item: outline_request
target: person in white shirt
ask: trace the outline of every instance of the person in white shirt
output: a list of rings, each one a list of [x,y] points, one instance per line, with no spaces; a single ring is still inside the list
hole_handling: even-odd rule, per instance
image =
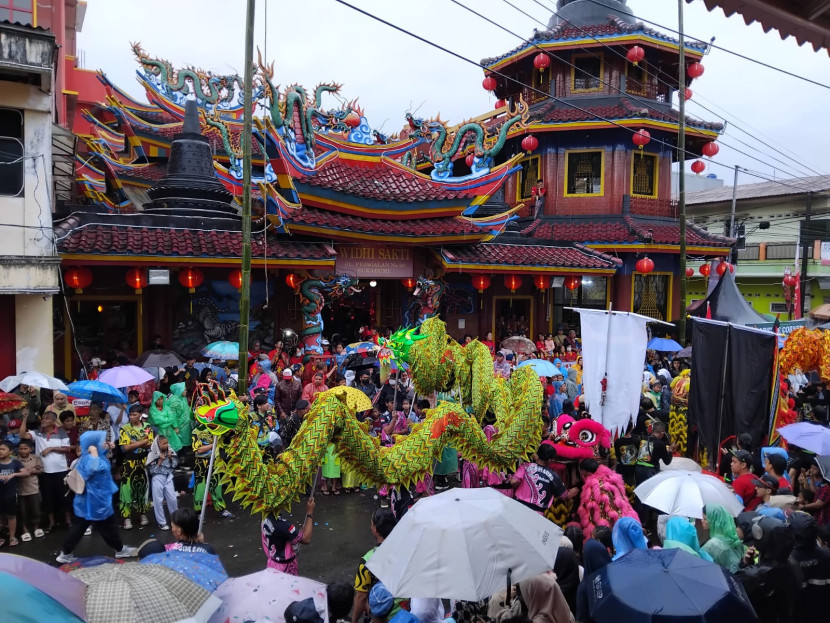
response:
[[[21,439],[30,439],[34,441],[36,454],[40,456],[43,464],[43,470],[40,490],[42,499],[42,510],[49,516],[49,526],[47,532],[55,527],[58,515],[63,511],[67,527],[71,522],[72,517],[67,501],[64,479],[69,469],[67,455],[70,451],[70,442],[67,433],[57,425],[57,417],[53,412],[47,411],[43,414],[40,431],[30,431],[26,430],[26,420],[22,422],[19,434]]]
[[[108,406],[106,410],[110,420],[113,434],[112,439],[117,440],[119,436],[122,425],[128,422],[128,418],[127,411],[128,405],[124,403],[113,403]]]

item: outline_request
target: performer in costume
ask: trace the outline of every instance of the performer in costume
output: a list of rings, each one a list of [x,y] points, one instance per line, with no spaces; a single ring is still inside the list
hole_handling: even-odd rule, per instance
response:
[[[133,511],[139,512],[141,525],[147,525],[148,521],[146,514],[149,508],[147,495],[148,491],[148,483],[145,463],[154,437],[152,429],[141,421],[142,414],[139,409],[129,411],[129,422],[121,427],[119,439],[119,444],[122,449],[122,476],[120,490],[120,509],[125,529],[132,529],[131,515]]]
[[[209,486],[209,491],[213,506],[223,517],[233,518],[232,514],[227,510],[222,491],[219,474],[213,473],[210,484],[206,483],[214,437],[206,428],[199,426],[192,431],[192,446],[194,453],[194,476],[195,480],[194,497],[194,508],[197,512],[201,511],[206,486]]]

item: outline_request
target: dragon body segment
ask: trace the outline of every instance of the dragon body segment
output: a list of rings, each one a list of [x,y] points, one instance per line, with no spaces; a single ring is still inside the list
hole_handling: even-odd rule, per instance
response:
[[[300,333],[306,354],[316,353],[322,354],[321,336],[324,326],[322,311],[328,298],[328,301],[361,291],[356,287],[358,281],[355,277],[344,275],[330,275],[318,278],[308,275],[295,285],[295,292],[300,298],[301,310],[303,314],[303,328]]]
[[[424,422],[414,425],[411,434],[398,436],[393,447],[381,447],[378,438],[369,435],[367,424],[359,422],[348,406],[346,392],[337,387],[318,395],[291,445],[272,463],[265,463],[257,443],[257,431],[242,405],[238,406],[239,417],[234,427],[230,418],[226,429],[234,434],[222,437],[222,452],[218,453],[217,468],[223,483],[235,490],[234,498],[253,511],[263,513],[286,507],[301,494],[312,481],[330,443],[334,444],[343,464],[357,473],[363,482],[376,485],[391,484],[410,485],[428,473],[446,445],[456,448],[464,458],[493,471],[511,470],[535,450],[541,440],[542,426],[539,416],[543,401],[543,389],[532,369],[517,369],[509,381],[494,378],[488,347],[476,341],[463,348],[447,335],[443,321],[433,317],[421,325],[419,336],[394,336],[388,345],[393,348],[405,344],[407,349],[395,351],[396,358],[404,358],[407,352],[417,390],[460,391],[461,403],[441,402],[428,412]],[[489,441],[481,426],[481,419],[494,416],[498,433]],[[484,398],[466,402],[477,390],[484,393]],[[212,400],[209,409],[220,411]]]

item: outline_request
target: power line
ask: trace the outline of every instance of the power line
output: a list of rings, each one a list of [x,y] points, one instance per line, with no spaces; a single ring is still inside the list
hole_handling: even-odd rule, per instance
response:
[[[604,47],[614,54],[628,61],[625,55],[608,44],[602,41],[588,31],[560,15],[555,10],[551,10],[552,13],[564,22],[568,24]],[[725,141],[721,140],[721,144],[728,147],[741,154],[760,162],[774,170],[779,170],[791,176],[796,177],[805,175],[804,170],[800,171],[795,169],[788,170],[782,169],[761,160],[736,148]],[[645,75],[652,76],[659,82],[669,87],[670,90],[677,90],[673,83],[668,82],[660,77],[661,73],[668,76],[661,69],[656,73],[651,73],[644,69]],[[519,8],[508,0],[501,0],[505,3],[544,27],[546,27],[545,23]],[[808,171],[820,175],[821,173],[804,165],[800,162],[769,145],[768,146],[772,149],[787,158],[791,160]],[[726,121],[721,115],[696,101],[696,105],[716,116]],[[735,140],[761,154],[765,156],[770,155],[757,148],[735,138]],[[765,143],[748,132],[739,127],[733,123],[737,129],[760,143]],[[617,90],[620,94],[631,95],[612,85],[600,80],[605,84],[611,88]],[[541,4],[538,0],[530,0],[545,9],[550,10],[546,6]],[[537,48],[550,55],[548,52],[536,44],[531,42],[532,46]],[[586,51],[596,58],[601,58],[596,54],[586,47]],[[786,166],[791,167],[784,162],[771,156],[769,156],[778,162]],[[573,67],[576,67],[563,59],[558,59]],[[511,32],[515,36],[523,40],[524,38]],[[690,127],[684,120],[682,121],[686,127]],[[449,0],[455,3],[460,4],[455,0]],[[678,122],[681,122],[678,115]],[[502,28],[501,25],[495,24]],[[669,78],[674,79],[670,75]]]

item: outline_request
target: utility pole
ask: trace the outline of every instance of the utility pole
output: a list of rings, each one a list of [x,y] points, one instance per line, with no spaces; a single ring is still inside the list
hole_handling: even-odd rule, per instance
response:
[[[799,303],[800,307],[799,311],[799,317],[804,317],[804,302],[807,293],[806,288],[808,281],[807,275],[808,271],[808,252],[810,244],[813,244],[813,236],[810,235],[809,226],[811,218],[812,203],[813,197],[812,192],[808,191],[804,224],[804,231],[805,235],[800,238],[803,245],[801,261],[800,282],[800,298]]]
[[[252,89],[253,77],[253,59],[255,12],[256,4],[255,0],[247,0],[244,56],[245,60],[244,79],[244,109],[242,139],[243,161],[242,241],[242,256],[241,261],[242,283],[240,295],[239,348],[238,371],[238,393],[243,396],[247,391],[248,356],[251,268],[251,251],[252,135],[253,97]]]
[[[687,262],[686,257],[686,216],[685,193],[685,97],[686,79],[685,56],[684,27],[684,0],[678,0],[679,63],[678,80],[678,91],[679,103],[677,148],[679,168],[678,183],[679,241],[680,299],[680,315],[678,321],[678,335],[680,343],[685,345],[686,339],[686,307],[688,279],[686,273]]]
[[[737,197],[737,186],[739,167],[736,163],[734,174],[732,199],[728,235],[729,238],[735,238],[735,225],[734,227],[735,220]],[[733,257],[729,257],[732,263],[737,263],[737,250],[733,245]]]

